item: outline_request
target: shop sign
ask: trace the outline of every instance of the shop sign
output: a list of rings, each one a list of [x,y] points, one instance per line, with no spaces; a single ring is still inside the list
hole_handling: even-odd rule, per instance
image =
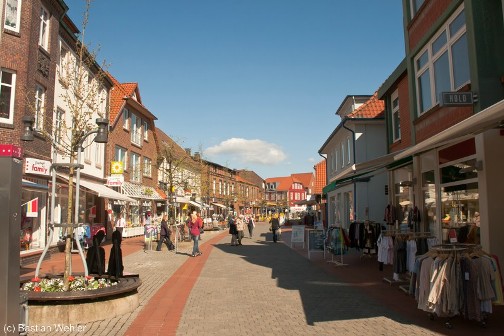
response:
[[[151,202],[149,201],[144,201],[142,204],[142,206],[146,207],[150,207],[151,206]]]
[[[121,161],[111,161],[111,174],[118,174],[122,175],[124,172],[123,162]]]
[[[120,200],[114,200],[113,203],[115,205],[126,205],[126,201]]]
[[[474,104],[473,92],[441,92],[440,106],[470,106]]]
[[[48,176],[50,175],[50,171],[51,163],[50,161],[31,158],[26,158],[25,161],[25,166],[24,173],[33,174],[43,175]]]
[[[106,185],[112,187],[119,187],[123,185],[124,181],[124,176],[122,175],[112,175],[107,177]]]

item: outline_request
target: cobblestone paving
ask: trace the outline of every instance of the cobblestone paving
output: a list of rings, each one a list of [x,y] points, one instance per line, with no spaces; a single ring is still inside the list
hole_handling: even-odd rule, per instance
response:
[[[167,251],[165,245],[160,253],[154,250],[146,251],[140,251],[127,256],[123,260],[126,272],[139,274],[142,284],[138,289],[139,299],[139,307],[132,312],[122,316],[88,323],[80,326],[80,331],[70,332],[64,333],[64,335],[77,335],[81,336],[86,335],[123,335],[138,314],[149,301],[156,292],[172,275],[187,259],[192,249],[192,242],[182,242],[177,249],[177,254]],[[207,239],[220,233],[219,231],[207,231],[204,237],[200,244],[204,244]],[[61,332],[54,331],[49,333],[31,333],[28,335],[61,335]],[[97,312],[97,314],[104,314],[104,312]]]
[[[242,246],[230,246],[228,237],[222,240],[212,251],[197,282],[188,299],[176,335],[350,335],[440,335],[414,325],[405,318],[387,309],[360,293],[358,289],[341,282],[314,266],[311,262],[282,243],[273,243],[266,225],[258,225],[255,230],[259,235],[251,239],[245,238]]]

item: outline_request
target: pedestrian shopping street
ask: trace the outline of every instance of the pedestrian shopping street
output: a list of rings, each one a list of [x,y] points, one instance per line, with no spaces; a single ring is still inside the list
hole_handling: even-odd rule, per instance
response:
[[[300,243],[290,244],[290,228],[284,227],[279,243],[273,243],[268,223],[257,223],[253,238],[243,238],[243,246],[230,246],[230,235],[224,231],[206,231],[201,242],[202,257],[190,257],[192,242],[180,243],[178,253],[168,252],[164,245],[162,251],[143,251],[143,236],[123,240],[122,247],[126,272],[139,274],[143,284],[139,287],[140,306],[129,315],[106,319],[106,312],[96,312],[105,316],[102,321],[87,324],[80,335],[496,335],[502,333],[504,311],[502,306],[496,306],[484,329],[478,322],[456,317],[452,319],[452,330],[445,326],[446,318],[429,318],[428,314],[416,308],[416,301],[397,287],[382,280],[393,272],[387,265],[380,272],[376,257],[360,255],[358,251],[351,250],[342,256],[332,256],[316,251],[311,253],[308,260],[307,246]],[[41,273],[58,271],[62,266],[63,254],[57,253],[42,265]],[[22,269],[22,276],[29,276],[35,267],[29,266]],[[74,262],[74,271],[79,272],[79,261]],[[342,261],[343,265],[338,265],[330,260]],[[104,245],[108,256],[109,246]]]

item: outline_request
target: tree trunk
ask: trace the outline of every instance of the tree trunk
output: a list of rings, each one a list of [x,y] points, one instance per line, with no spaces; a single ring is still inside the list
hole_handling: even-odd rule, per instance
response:
[[[71,274],[72,255],[71,254],[73,242],[73,235],[74,227],[66,227],[65,230],[66,243],[65,246],[65,255],[64,278],[64,291],[69,291],[69,283],[68,279]],[[75,168],[71,167],[69,172],[68,183],[68,193],[67,216],[67,224],[73,223],[74,193],[73,195],[74,190],[73,179],[74,173],[74,169]],[[70,163],[74,162],[72,155],[71,157]]]

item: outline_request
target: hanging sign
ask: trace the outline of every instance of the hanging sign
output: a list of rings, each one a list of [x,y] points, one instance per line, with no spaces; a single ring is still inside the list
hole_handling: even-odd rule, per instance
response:
[[[50,175],[50,171],[51,163],[50,161],[31,158],[26,158],[25,160],[24,173],[42,175],[48,176]]]
[[[123,162],[121,161],[111,161],[111,174],[123,174],[124,172]]]

